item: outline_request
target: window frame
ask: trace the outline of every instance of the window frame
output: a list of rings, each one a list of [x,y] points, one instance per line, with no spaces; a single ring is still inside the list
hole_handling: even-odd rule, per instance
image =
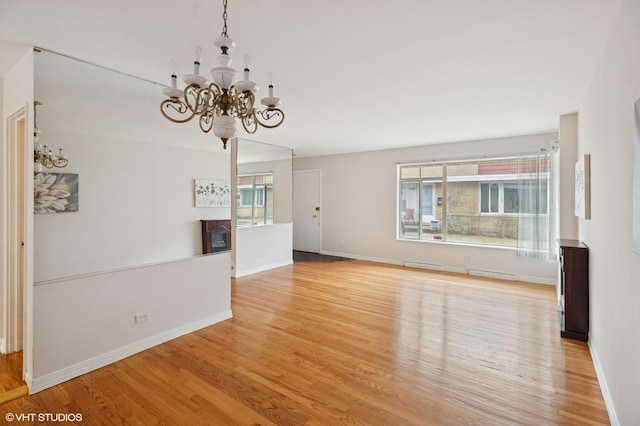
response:
[[[237,175],[236,203],[238,210],[236,213],[236,223],[238,227],[261,226],[268,225],[273,223],[273,212],[269,216],[269,194],[271,194],[270,198],[273,199],[274,187],[274,172],[266,172],[264,173],[256,173]],[[248,224],[244,218],[241,220],[238,215],[240,208],[244,209],[251,208],[251,216]],[[251,204],[244,204],[245,198],[243,193],[250,190],[251,196]],[[248,178],[251,180],[251,184],[245,183],[241,184],[240,181]],[[257,210],[261,210],[262,214],[257,217]],[[263,181],[258,183],[258,179]]]
[[[481,165],[491,167],[494,162],[498,165],[504,163],[514,167],[512,163],[516,163],[521,167],[520,161],[528,161],[527,157],[531,156],[531,161],[535,161],[539,153],[531,153],[489,157],[484,157],[427,162],[397,163],[397,192],[396,210],[397,232],[396,239],[401,241],[440,242],[470,245],[517,249],[517,237],[514,245],[488,242],[473,242],[474,237],[480,237],[485,234],[476,234],[472,232],[468,234],[453,233],[452,235],[469,235],[469,241],[452,239],[448,235],[448,223],[460,213],[448,213],[448,205],[452,202],[447,193],[447,185],[454,191],[456,187],[451,183],[465,183],[477,181],[477,211],[472,216],[493,218],[505,217],[515,221],[520,217],[537,214],[548,220],[551,213],[549,200],[550,190],[551,170],[548,162],[543,166],[544,186],[540,195],[547,198],[543,202],[545,211],[540,213],[531,212],[521,213],[517,211],[505,213],[505,186],[514,185],[519,196],[519,185],[539,185],[540,180],[535,179],[538,175],[533,172],[512,172],[480,173]],[[423,222],[422,203],[422,187],[423,183],[434,184],[434,201],[433,208],[435,214],[436,206],[441,210],[436,217],[436,222],[441,222],[442,227],[441,235],[434,235],[432,240],[423,230],[429,228],[428,224]],[[417,185],[418,193],[420,197],[415,209],[418,231],[408,236],[402,222],[402,216],[405,209],[414,207],[404,202],[406,197],[403,193],[403,188],[410,183]],[[489,184],[489,194],[493,183],[497,185],[498,197],[498,211],[482,212],[482,184]],[[426,179],[422,174],[423,167],[435,167],[442,167],[442,178],[437,179],[443,187],[437,192],[434,178]],[[477,174],[461,175],[454,167],[467,165],[478,166]],[[448,177],[448,170],[449,166],[454,176]],[[522,200],[517,199],[515,203],[517,207]],[[404,170],[408,170],[405,177]],[[414,172],[408,169],[415,168]]]

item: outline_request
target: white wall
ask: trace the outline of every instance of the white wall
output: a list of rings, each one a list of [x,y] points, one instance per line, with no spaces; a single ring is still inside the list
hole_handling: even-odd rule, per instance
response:
[[[31,394],[161,343],[231,317],[230,290],[230,251],[178,261],[80,277],[58,280],[36,285],[34,297],[35,327],[34,346],[34,373],[28,378]],[[134,315],[149,313],[149,321],[135,323]]]
[[[98,135],[90,135],[42,128],[41,140],[55,147],[61,144],[72,162],[65,169],[52,169],[51,172],[79,173],[79,212],[35,215],[35,282],[163,261],[187,258],[202,253],[200,219],[230,219],[230,208],[195,208],[194,203],[194,178],[203,178],[230,181],[230,157],[228,152],[222,153],[152,144]],[[44,105],[38,109],[40,115],[46,114]]]
[[[640,378],[640,256],[632,251],[632,205],[634,118],[634,104],[640,97],[640,5],[637,0],[623,0],[620,9],[591,85],[579,113],[579,155],[591,154],[591,220],[580,220],[579,237],[590,247],[590,344],[613,424],[635,425],[640,423],[640,399],[638,395]]]
[[[235,277],[240,277],[282,266],[288,265],[293,263],[292,256],[293,227],[292,223],[285,223],[262,226],[246,227],[240,227],[236,229],[236,254]]]
[[[428,146],[331,156],[294,159],[294,170],[322,169],[322,252],[326,253],[384,262],[401,264],[406,260],[439,264],[447,271],[465,272],[471,267],[515,274],[518,279],[554,284],[557,276],[557,263],[545,260],[517,257],[514,249],[486,248],[437,242],[396,241],[397,171],[397,162],[411,162],[453,159],[460,157],[502,155],[538,151],[542,148],[547,148],[558,138],[555,133],[547,134]]]
[[[559,237],[565,239],[578,239],[578,220],[575,214],[575,164],[578,159],[578,113],[564,114],[560,117],[559,136],[559,176],[560,186],[558,213],[559,231]]]

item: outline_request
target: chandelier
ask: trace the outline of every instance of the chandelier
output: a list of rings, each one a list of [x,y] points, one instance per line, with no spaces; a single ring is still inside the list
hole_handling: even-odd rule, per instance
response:
[[[58,155],[53,154],[50,148],[45,144],[39,143],[39,136],[41,132],[37,126],[37,118],[36,107],[43,104],[39,101],[34,101],[34,173],[38,173],[42,171],[43,167],[50,168],[56,167],[61,168],[66,167],[69,163],[69,161],[63,152],[62,147],[59,147]]]
[[[165,118],[175,123],[185,123],[197,117],[201,131],[206,133],[212,130],[215,135],[222,140],[224,150],[228,140],[236,135],[236,118],[241,121],[243,128],[250,134],[256,133],[258,127],[275,128],[282,124],[285,112],[278,108],[281,102],[279,98],[273,96],[273,83],[269,84],[269,96],[260,100],[265,109],[255,109],[254,104],[258,85],[249,79],[249,65],[248,55],[245,56],[244,80],[237,81],[237,71],[230,67],[232,60],[229,53],[236,45],[227,35],[227,0],[223,0],[223,29],[220,37],[214,42],[221,50],[221,54],[217,57],[219,65],[211,69],[212,83],[199,74],[200,60],[200,48],[196,48],[196,57],[193,74],[187,74],[182,78],[186,86],[184,90],[177,89],[177,79],[175,71],[171,74],[171,87],[166,87],[161,92],[169,98],[161,102],[160,111]]]

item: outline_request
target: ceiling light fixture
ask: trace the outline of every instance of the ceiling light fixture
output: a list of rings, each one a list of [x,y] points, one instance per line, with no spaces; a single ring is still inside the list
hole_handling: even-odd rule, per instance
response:
[[[236,135],[236,117],[240,120],[245,130],[250,134],[256,133],[258,125],[267,128],[275,128],[282,124],[285,112],[278,108],[281,102],[279,98],[273,96],[273,82],[269,83],[269,96],[262,99],[260,103],[267,108],[261,110],[254,108],[255,94],[258,90],[257,84],[249,80],[249,57],[245,54],[244,80],[237,81],[237,71],[230,67],[232,60],[229,53],[236,45],[227,35],[227,0],[223,0],[223,29],[220,37],[214,43],[222,50],[218,58],[219,66],[211,68],[212,82],[207,81],[205,77],[199,75],[200,59],[200,48],[196,48],[196,57],[193,74],[187,74],[182,78],[186,85],[184,90],[178,89],[175,69],[171,76],[172,85],[163,89],[162,93],[169,97],[161,103],[160,109],[163,116],[174,123],[185,123],[198,116],[200,129],[206,133],[212,130],[214,134],[222,140],[224,150],[228,140]]]
[[[58,155],[53,154],[50,148],[45,144],[39,143],[39,136],[41,132],[37,126],[37,118],[36,107],[43,104],[39,101],[34,101],[34,173],[38,173],[42,171],[43,167],[50,168],[55,167],[60,168],[66,167],[69,163],[69,161],[63,153],[62,147],[59,147],[59,151]]]

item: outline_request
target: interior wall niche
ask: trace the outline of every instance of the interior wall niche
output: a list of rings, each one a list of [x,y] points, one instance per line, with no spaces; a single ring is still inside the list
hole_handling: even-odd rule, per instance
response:
[[[199,178],[231,182],[231,155],[213,135],[202,133],[196,123],[176,124],[168,122],[160,115],[161,86],[45,51],[35,54],[35,99],[43,103],[38,109],[38,126],[41,131],[40,142],[45,143],[55,151],[62,145],[71,163],[65,168],[44,170],[53,173],[73,173],[79,176],[78,195],[81,201],[77,212],[57,214],[42,214],[34,216],[34,282],[40,282],[61,278],[188,258],[202,255],[201,236],[201,219],[231,219],[231,207],[195,208],[194,181]]]

